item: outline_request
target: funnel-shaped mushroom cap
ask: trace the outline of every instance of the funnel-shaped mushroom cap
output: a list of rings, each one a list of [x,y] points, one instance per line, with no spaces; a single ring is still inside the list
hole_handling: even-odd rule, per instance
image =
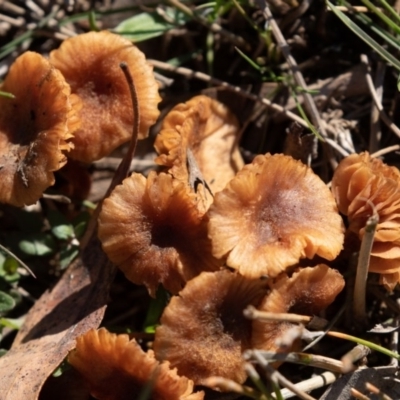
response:
[[[368,153],[352,154],[343,160],[335,171],[332,181],[332,190],[335,196],[340,211],[348,217],[349,225],[349,230],[357,234],[360,239],[364,236],[366,223],[371,215],[376,212],[379,218],[374,238],[369,269],[370,271],[385,274],[394,274],[400,271],[400,173],[397,168],[388,166],[378,159],[372,158]],[[386,278],[385,282],[389,280],[393,282],[394,276]]]
[[[251,322],[243,316],[243,310],[249,305],[258,305],[266,292],[266,281],[260,280],[250,280],[238,274],[225,270],[214,272],[204,272],[188,282],[178,296],[173,297],[165,309],[161,319],[161,324],[156,330],[154,345],[154,349],[157,359],[170,361],[172,367],[177,367],[178,373],[188,377],[198,384],[202,384],[203,380],[211,376],[222,376],[242,383],[246,378],[246,374],[243,368],[242,351],[250,348],[251,332]]]
[[[54,183],[54,172],[63,166],[66,162],[65,152],[70,150],[73,145],[67,141],[72,137],[72,132],[79,127],[79,121],[76,116],[76,111],[79,107],[79,99],[70,96],[70,89],[60,72],[56,69],[41,55],[31,52],[27,52],[16,59],[0,89],[15,95],[13,99],[0,96],[0,201],[17,206],[29,205],[37,201],[45,189]]]
[[[136,398],[148,387],[152,387],[150,397],[145,397],[151,400],[201,400],[205,397],[203,392],[193,393],[193,382],[185,377],[178,376],[175,370],[170,370],[168,362],[159,363],[155,358],[152,351],[145,353],[134,340],[130,341],[128,335],[124,334],[120,335],[112,334],[103,328],[97,331],[92,329],[77,339],[76,349],[69,354],[68,360],[84,377],[88,383],[92,394],[96,399],[109,400],[130,400]]]
[[[335,202],[327,186],[310,168],[288,156],[267,154],[256,157],[251,164],[245,166],[227,186],[224,190],[216,194],[214,201],[208,212],[210,218],[209,227],[209,235],[212,241],[213,253],[216,257],[227,257],[227,264],[248,277],[258,277],[264,275],[275,277],[287,267],[294,265],[303,257],[311,258],[318,255],[329,260],[334,259],[341,250],[344,237],[342,220],[337,211]]]
[[[202,176],[214,193],[222,190],[225,186],[244,165],[238,147],[239,126],[236,118],[223,104],[204,95],[200,95],[176,106],[168,113],[163,122],[162,128],[155,141],[155,147],[159,155],[156,162],[169,168],[169,172],[177,179],[187,184],[190,179],[190,163],[187,154],[188,149],[192,154]],[[212,197],[208,194],[207,198],[203,200],[208,208],[212,201]],[[200,191],[199,196],[203,195]]]
[[[134,174],[122,182],[104,202],[99,218],[99,236],[104,250],[109,257],[133,283],[145,285],[153,297],[160,282],[171,293],[179,293],[185,281],[205,270],[215,270],[220,265],[212,255],[210,241],[207,236],[207,219],[198,211],[192,194],[188,193],[184,184],[174,181],[170,175],[163,173],[157,175],[153,170],[146,179],[141,174]]]
[[[264,299],[258,309],[262,311],[280,313],[293,313],[312,316],[317,314],[329,306],[344,287],[345,282],[341,274],[337,271],[323,264],[321,264],[313,268],[309,267],[302,269],[298,272],[294,273],[290,279],[286,276],[278,278],[277,282],[272,285],[272,291]],[[276,321],[263,322],[263,321],[254,320],[252,341],[254,348],[272,351],[279,351],[277,340],[293,327],[292,323]]]
[[[106,31],[85,33],[68,39],[62,43],[59,49],[52,51],[50,55],[50,60],[63,74],[70,85],[72,92],[78,94],[84,104],[80,113],[82,124],[81,128],[76,134],[74,140],[75,147],[69,156],[83,162],[89,163],[106,155],[123,143],[129,141],[132,135],[133,117],[132,102],[127,81],[119,66],[121,62],[126,62],[134,81],[138,97],[140,116],[140,133],[139,138],[147,137],[150,126],[154,124],[159,114],[157,107],[160,100],[158,92],[158,85],[153,75],[152,67],[146,62],[144,54],[128,40],[118,35]]]

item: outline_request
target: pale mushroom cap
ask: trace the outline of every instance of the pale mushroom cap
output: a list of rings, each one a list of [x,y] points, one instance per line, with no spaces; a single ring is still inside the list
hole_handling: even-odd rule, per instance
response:
[[[297,272],[290,278],[286,276],[279,278],[276,283],[272,285],[271,291],[264,299],[258,309],[262,311],[278,313],[292,313],[312,316],[319,313],[331,304],[344,287],[345,282],[341,274],[336,270],[330,268],[323,264],[313,267],[304,268]],[[252,343],[254,348],[272,351],[279,351],[278,339],[283,336],[285,332],[295,325],[287,322],[273,321],[266,322],[253,320],[253,328]]]
[[[146,179],[141,174],[134,174],[122,182],[104,202],[99,218],[99,236],[104,250],[112,262],[118,266],[132,282],[145,285],[153,297],[160,282],[171,293],[179,293],[185,281],[205,270],[216,270],[220,263],[211,255],[211,243],[207,236],[207,220],[197,209],[192,195],[187,192],[184,184],[174,181],[170,175],[163,173],[157,175],[153,170]]]
[[[139,101],[140,121],[140,129],[139,138],[147,137],[150,126],[154,124],[160,114],[157,106],[161,99],[158,93],[158,85],[153,75],[153,68],[146,62],[144,54],[128,40],[118,35],[105,31],[82,34],[68,39],[62,43],[59,49],[52,51],[50,55],[50,60],[63,74],[70,85],[72,92],[78,94],[84,104],[80,114],[83,123],[74,140],[75,148],[69,156],[78,160],[89,163],[108,154],[117,147],[131,139],[134,118],[131,98],[127,81],[120,67],[120,62],[126,62],[134,81]]]
[[[288,156],[268,154],[257,156],[251,164],[245,166],[227,186],[224,190],[216,194],[214,201],[209,210],[209,235],[212,241],[213,253],[217,258],[226,257],[228,266],[237,269],[240,273],[249,277],[258,277],[264,275],[273,277],[298,262],[300,258],[311,258],[317,255],[329,260],[334,259],[342,248],[344,227],[333,197],[326,185],[310,168]]]
[[[179,295],[173,297],[165,309],[161,319],[161,324],[156,330],[154,345],[154,349],[157,359],[170,361],[172,367],[176,367],[179,373],[188,377],[198,384],[202,384],[203,380],[211,376],[222,376],[241,383],[246,379],[246,374],[243,368],[242,351],[250,348],[251,332],[251,321],[244,317],[243,310],[249,305],[257,305],[266,293],[266,282],[262,280],[250,280],[238,274],[225,270],[215,272],[204,272],[189,281]]]
[[[54,172],[63,166],[66,162],[66,157],[64,153],[70,150],[73,145],[68,141],[72,136],[72,131],[80,125],[75,114],[80,102],[70,97],[70,89],[60,72],[56,69],[41,55],[33,52],[24,52],[11,66],[8,74],[0,89],[13,94],[16,98],[12,99],[0,96],[0,201],[19,206],[33,204],[40,198],[44,190],[54,183]]]
[[[84,377],[88,381],[91,392],[97,399],[112,400],[126,400],[138,397],[146,386],[153,383],[153,388],[149,399],[156,400],[201,400],[205,397],[203,392],[193,393],[193,382],[185,377],[178,376],[175,370],[170,370],[168,362],[159,363],[155,358],[152,351],[145,353],[134,340],[129,341],[128,335],[124,334],[118,335],[110,333],[102,327],[99,331],[91,330],[77,339],[76,349],[69,354],[68,360]]]
[[[186,102],[177,105],[166,115],[160,133],[156,136],[155,147],[159,155],[155,160],[159,164],[168,167],[171,174],[177,179],[187,184],[190,178],[188,169],[187,150],[189,148],[203,177],[210,187],[212,192],[215,193],[223,189],[229,181],[242,168],[244,164],[240,154],[238,145],[239,125],[236,118],[225,105],[204,95],[194,97]],[[208,207],[213,198],[209,195],[205,201]]]

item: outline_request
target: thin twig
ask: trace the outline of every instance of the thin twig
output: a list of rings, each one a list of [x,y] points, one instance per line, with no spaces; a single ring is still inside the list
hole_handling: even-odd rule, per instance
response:
[[[359,322],[366,322],[366,304],[365,306],[366,286],[371,252],[373,244],[376,228],[379,221],[379,216],[373,204],[368,199],[367,201],[371,207],[373,213],[366,223],[364,235],[362,239],[358,261],[354,291],[353,302],[353,308],[355,320]]]
[[[367,56],[363,54],[361,57],[361,62],[367,66],[365,76],[372,99],[376,107],[378,108],[380,116],[382,120],[394,134],[400,138],[400,130],[390,119],[384,110],[382,105],[379,99],[374,86],[372,78],[368,70],[369,61]]]
[[[307,392],[329,385],[337,380],[338,375],[330,371],[326,371],[318,375],[314,376],[311,378],[295,384],[296,387],[300,390]],[[285,389],[281,389],[281,394],[284,399],[288,399],[297,395],[289,389],[283,388]],[[273,393],[272,396],[273,398],[277,398]]]
[[[304,99],[305,107],[311,118],[313,124],[324,139],[328,138],[327,129],[327,125],[320,115],[313,98],[308,91],[307,85],[300,69],[299,69],[296,61],[290,52],[288,43],[286,41],[267,4],[266,0],[257,0],[258,5],[262,11],[267,23],[271,26],[272,32],[289,66],[294,78],[296,84],[302,88],[302,94]],[[337,162],[328,146],[324,146],[330,164],[333,168],[337,168]]]
[[[249,319],[254,319],[262,321],[281,321],[295,323],[301,323],[306,324],[311,321],[312,317],[290,313],[279,313],[260,311],[255,308],[256,307],[249,305],[243,312],[244,316]]]
[[[372,153],[378,150],[380,146],[381,136],[382,138],[382,133],[380,125],[380,114],[379,110],[374,103],[371,107],[371,122],[370,120],[371,128],[369,144],[369,152]],[[374,86],[376,89],[376,94],[378,99],[380,103],[382,103],[383,91],[383,84],[385,73],[386,67],[383,62],[379,62],[376,72]],[[368,64],[368,73],[370,73],[370,67]]]
[[[376,395],[378,395],[378,398],[382,400],[393,400],[392,398],[380,391],[380,389],[368,382],[367,381],[365,385],[367,390]]]
[[[347,373],[353,370],[354,370],[354,363],[369,355],[371,353],[371,349],[363,345],[359,344],[358,344],[342,357],[341,360],[343,364],[343,368],[342,373]]]
[[[350,389],[350,390],[353,397],[358,400],[371,400],[371,399],[363,394],[357,390],[353,388]]]
[[[206,82],[240,94],[244,97],[264,104],[273,110],[283,114],[294,121],[298,122],[302,127],[308,128],[308,125],[306,121],[297,115],[281,106],[265,98],[255,95],[255,94],[246,92],[238,86],[233,85],[221,80],[212,77],[202,72],[195,71],[185,67],[176,67],[161,61],[149,59],[148,62],[156,68],[175,73],[180,74],[190,79],[195,78]]]
[[[32,270],[19,258],[12,252],[2,245],[0,243],[0,249],[7,253],[7,254],[13,258],[22,266],[36,279],[36,277]]]
[[[246,359],[256,359],[255,355],[255,351],[267,361],[272,362],[279,361],[310,366],[317,368],[325,369],[334,372],[339,373],[343,373],[343,365],[342,361],[327,357],[313,354],[301,353],[294,352],[288,353],[279,353],[267,351],[259,350],[248,350],[242,356]]]
[[[257,362],[259,366],[263,368],[269,378],[273,381],[277,381],[281,385],[287,388],[296,394],[300,399],[307,400],[316,400],[315,398],[300,390],[292,382],[287,379],[279,372],[269,365],[267,361],[263,358],[259,351],[255,350],[253,352],[254,357]]]
[[[375,157],[376,158],[391,152],[398,150],[400,150],[400,145],[392,145],[375,152],[371,154],[371,157]]]

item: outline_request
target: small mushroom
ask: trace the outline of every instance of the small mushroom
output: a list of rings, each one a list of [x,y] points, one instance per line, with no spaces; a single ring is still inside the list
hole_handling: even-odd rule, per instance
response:
[[[52,51],[50,55],[50,60],[63,74],[70,85],[72,92],[78,94],[84,104],[80,114],[82,121],[82,126],[75,135],[74,141],[75,147],[68,157],[84,162],[89,163],[106,155],[120,145],[130,140],[132,133],[133,121],[132,102],[127,82],[119,66],[121,62],[126,62],[133,77],[138,98],[140,114],[140,128],[139,139],[147,137],[150,126],[154,124],[159,115],[158,105],[160,98],[158,91],[158,85],[154,77],[152,68],[146,61],[144,54],[128,40],[118,35],[105,31],[81,34],[68,39],[63,42],[59,49]]]
[[[77,338],[76,349],[71,352],[68,357],[68,362],[82,374],[88,383],[92,394],[96,399],[107,400],[125,400],[136,398],[147,388],[151,387],[151,393],[148,399],[159,400],[201,400],[205,397],[203,392],[193,393],[193,382],[185,377],[178,375],[175,369],[171,370],[168,362],[159,363],[155,358],[152,351],[144,352],[134,339],[130,341],[128,335],[124,334],[118,335],[110,333],[102,327],[99,331],[91,330]]]
[[[375,211],[379,217],[372,248],[369,271],[381,274],[381,282],[390,292],[397,285],[400,269],[400,173],[397,168],[388,166],[378,159],[372,157],[365,152],[360,154],[353,154],[342,160],[335,172],[332,181],[332,191],[335,197],[340,211],[347,216],[349,224],[348,230],[356,234],[361,241],[365,232],[365,226],[369,218]]]
[[[256,157],[251,164],[245,166],[229,183],[225,189],[215,195],[215,199],[208,212],[209,218],[209,236],[212,241],[213,253],[216,258],[225,257],[228,266],[236,269],[243,275],[254,278],[262,276],[275,277],[288,267],[297,264],[300,258],[312,258],[317,255],[329,260],[335,259],[342,247],[344,227],[333,197],[326,185],[310,168],[288,156],[267,154]]]
[[[207,219],[198,211],[192,194],[187,191],[184,184],[176,181],[168,174],[162,173],[158,175],[153,171],[149,175],[147,179],[140,174],[134,174],[122,182],[104,202],[99,218],[99,236],[104,250],[112,262],[116,264],[133,283],[145,285],[153,297],[160,282],[171,293],[179,293],[185,281],[205,270],[216,270],[220,263],[211,255],[211,245],[207,235]]]
[[[0,97],[0,201],[17,206],[33,204],[40,198],[46,188],[54,184],[54,172],[62,167],[67,161],[65,154],[73,147],[70,140],[80,123],[76,115],[80,106],[79,100],[76,96],[70,95],[70,88],[60,72],[55,68],[41,55],[33,52],[24,52],[11,66],[8,74],[1,86],[1,90],[13,94],[15,98]]]
[[[226,270],[214,272],[204,272],[189,281],[179,295],[173,297],[161,316],[161,325],[156,329],[154,345],[155,354],[157,359],[170,361],[172,367],[176,367],[179,373],[191,379],[197,384],[202,384],[207,377],[214,376],[220,376],[242,383],[247,378],[243,367],[242,352],[247,349],[251,348],[251,321],[244,317],[243,310],[249,305],[257,306],[266,293],[267,285],[266,280],[250,280],[236,273]]]
[[[163,122],[162,128],[155,141],[155,147],[159,155],[156,159],[157,163],[166,167],[175,178],[185,183],[194,186],[200,183],[206,183],[213,194],[222,190],[225,186],[243,166],[243,161],[239,152],[238,143],[239,126],[236,118],[222,103],[203,95],[199,95],[184,103],[178,104],[168,113]],[[204,207],[208,208],[212,201],[212,195],[199,191],[200,203],[204,202]]]
[[[308,267],[294,273],[290,279],[286,274],[277,278],[277,281],[271,285],[271,291],[264,299],[258,309],[262,311],[277,313],[293,313],[312,316],[316,315],[329,306],[343,289],[345,282],[341,274],[336,270],[329,268],[327,265],[321,264],[314,267]],[[278,341],[288,331],[295,325],[288,322],[274,321],[264,322],[266,321],[253,320],[253,328],[252,343],[254,348],[272,351],[281,351]],[[292,350],[299,350],[300,343],[298,340],[293,343]]]

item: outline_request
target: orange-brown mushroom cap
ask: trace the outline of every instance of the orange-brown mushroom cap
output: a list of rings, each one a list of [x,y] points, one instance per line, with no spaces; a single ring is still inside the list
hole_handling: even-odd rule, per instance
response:
[[[162,173],[158,175],[153,171],[149,175],[147,179],[139,174],[134,174],[122,182],[104,202],[99,218],[99,236],[104,250],[112,262],[116,264],[132,282],[145,285],[153,297],[160,282],[171,293],[179,293],[185,281],[205,270],[216,270],[220,263],[211,255],[211,243],[207,236],[207,220],[198,210],[192,195],[186,189],[184,184],[176,181],[168,174]]]
[[[59,49],[52,51],[50,55],[50,60],[63,74],[70,85],[72,92],[78,94],[84,104],[80,113],[82,124],[81,128],[76,134],[74,140],[75,147],[69,156],[83,162],[89,163],[106,155],[123,143],[129,141],[131,137],[134,118],[129,88],[124,75],[119,66],[121,62],[126,62],[134,81],[139,103],[140,119],[140,129],[139,138],[147,137],[150,126],[154,124],[159,115],[158,104],[160,100],[158,92],[158,85],[153,75],[152,67],[146,62],[144,54],[128,40],[118,35],[105,31],[82,34],[68,39],[62,43]]]
[[[344,287],[345,282],[341,274],[336,270],[330,268],[323,264],[313,267],[304,268],[297,272],[290,278],[285,275],[279,278],[272,286],[272,290],[264,299],[258,309],[262,311],[277,313],[293,313],[312,316],[317,314],[328,307],[334,300]],[[287,331],[294,326],[292,323],[277,321],[266,321],[253,320],[253,326],[252,343],[255,349],[262,349],[270,351],[279,351],[280,347],[277,341]],[[299,343],[293,343],[295,347]]]
[[[363,238],[367,221],[374,212],[378,213],[379,219],[375,233],[371,256],[369,271],[384,274],[393,274],[380,282],[392,282],[384,286],[388,288],[393,287],[395,277],[400,270],[400,173],[397,168],[388,166],[378,159],[371,157],[367,152],[359,154],[353,154],[342,160],[335,172],[332,181],[332,191],[335,196],[340,211],[348,217],[350,231],[358,235],[359,239]]]
[[[178,373],[188,377],[198,384],[202,384],[203,380],[211,376],[221,376],[242,383],[246,378],[246,374],[243,368],[242,351],[250,348],[251,334],[251,322],[243,316],[243,310],[249,305],[257,305],[266,293],[266,280],[250,280],[238,274],[225,270],[216,272],[204,272],[189,281],[179,295],[172,298],[161,318],[161,325],[156,329],[154,345],[154,349],[157,359],[170,361],[172,367],[177,367]]]
[[[95,398],[103,400],[125,400],[137,398],[147,386],[153,387],[149,399],[156,400],[201,400],[205,397],[203,392],[193,393],[193,382],[186,378],[178,375],[175,370],[170,370],[168,362],[159,363],[155,358],[152,351],[145,353],[134,340],[129,341],[128,335],[124,334],[118,335],[110,333],[102,327],[99,331],[91,330],[77,339],[76,349],[69,354],[68,361],[82,374],[89,384],[91,393]]]
[[[224,190],[216,194],[214,201],[208,212],[209,218],[209,235],[212,241],[213,253],[216,257],[227,257],[227,264],[248,277],[258,277],[264,275],[275,277],[287,267],[294,265],[302,258],[311,258],[318,255],[329,260],[335,259],[342,247],[344,226],[332,195],[326,185],[310,168],[288,156],[267,154],[256,157],[251,164],[245,166],[227,186]]]
[[[240,154],[237,139],[239,132],[239,125],[236,118],[225,105],[204,95],[194,97],[186,102],[177,105],[166,115],[160,133],[156,136],[155,147],[159,155],[155,160],[159,164],[168,167],[169,172],[177,179],[187,184],[191,180],[187,151],[191,152],[203,179],[206,181],[213,193],[222,190],[225,186],[243,166],[243,161]],[[212,198],[209,194],[203,199],[206,209],[211,204]]]
[[[79,107],[79,102],[76,97],[70,96],[70,88],[60,72],[56,69],[41,55],[33,52],[27,52],[17,58],[11,66],[8,74],[0,89],[15,95],[13,99],[0,96],[0,201],[17,206],[29,205],[37,201],[45,189],[54,183],[54,172],[63,166],[66,162],[66,157],[64,153],[70,150],[72,145],[69,141],[72,136],[72,132],[79,127],[79,121],[75,115]]]

